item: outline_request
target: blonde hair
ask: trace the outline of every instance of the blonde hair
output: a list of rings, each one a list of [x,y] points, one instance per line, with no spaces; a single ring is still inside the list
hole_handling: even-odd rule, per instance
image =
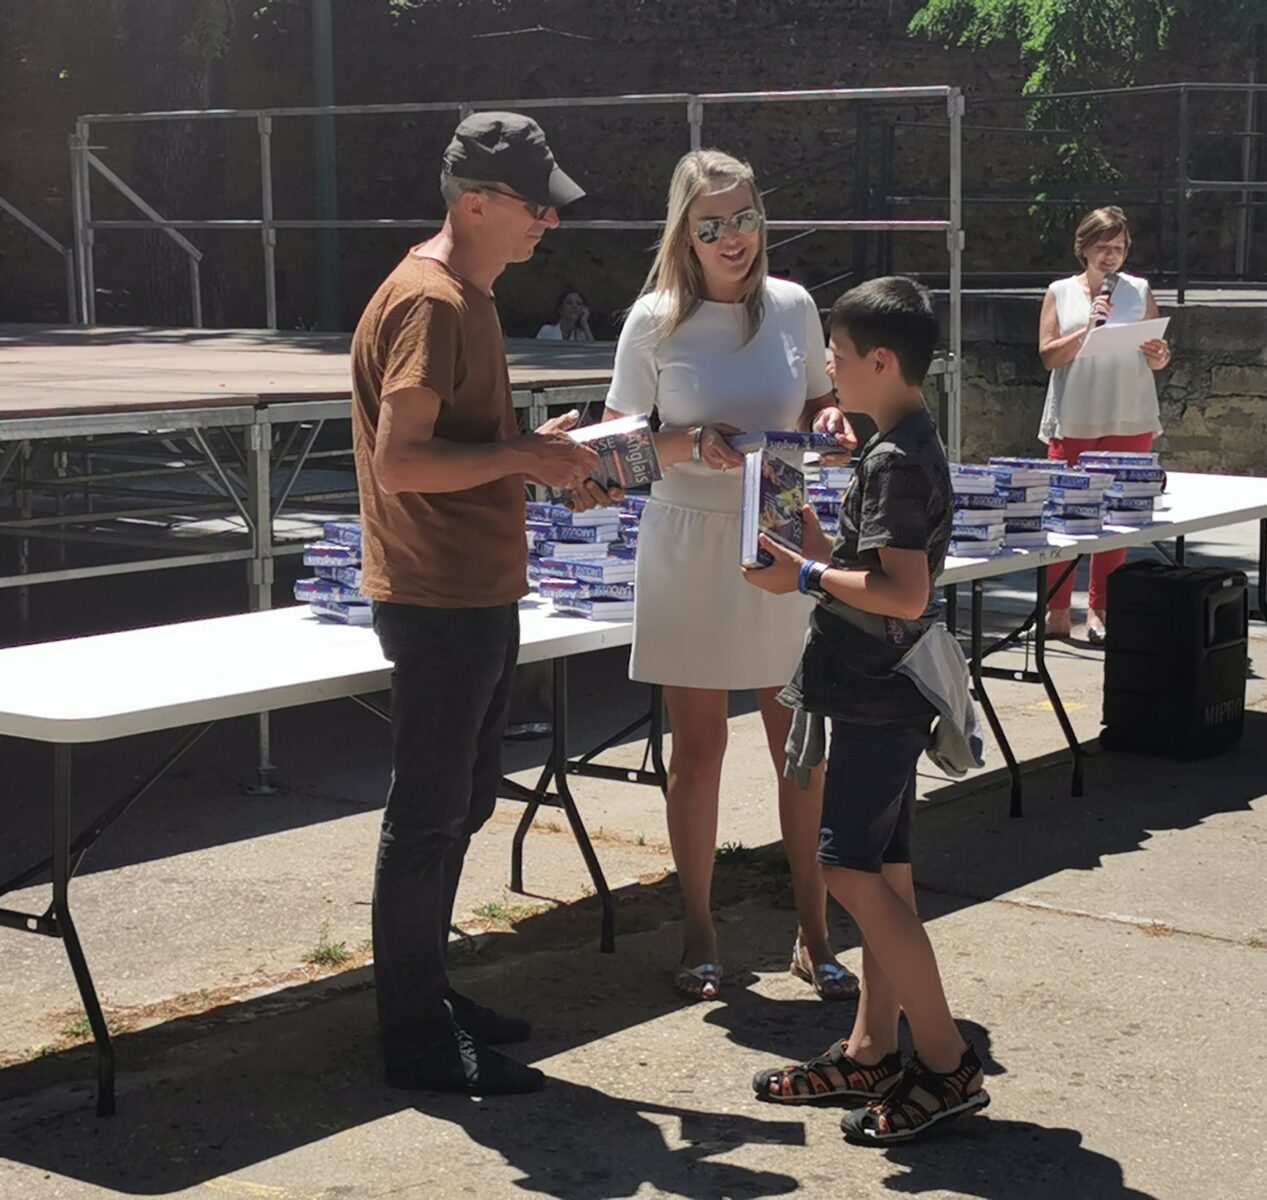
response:
[[[764,288],[768,272],[764,206],[750,165],[714,148],[690,151],[677,162],[670,184],[665,228],[642,293],[660,292],[667,303],[659,317],[656,330],[661,341],[667,339],[697,311],[705,297],[704,275],[693,247],[688,209],[699,196],[727,190],[747,183],[752,194],[752,207],[762,215],[758,252],[747,277],[748,289],[743,302],[745,313],[745,345],[756,335],[764,314]]]
[[[1075,232],[1074,249],[1076,257],[1085,265],[1086,261],[1086,253],[1091,246],[1122,234],[1125,238],[1127,249],[1131,247],[1131,236],[1129,222],[1123,210],[1115,205],[1094,209],[1083,217]]]

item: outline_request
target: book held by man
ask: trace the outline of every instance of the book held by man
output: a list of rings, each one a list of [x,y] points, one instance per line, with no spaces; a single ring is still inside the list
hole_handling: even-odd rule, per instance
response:
[[[568,435],[573,441],[589,446],[599,455],[599,467],[593,478],[601,486],[607,489],[618,488],[624,490],[645,487],[662,478],[662,469],[647,416],[635,415],[570,431]]]

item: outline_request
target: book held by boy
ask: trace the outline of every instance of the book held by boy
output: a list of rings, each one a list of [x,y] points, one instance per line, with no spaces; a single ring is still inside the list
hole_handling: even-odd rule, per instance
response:
[[[741,516],[741,564],[746,567],[769,566],[773,560],[767,551],[760,547],[758,538],[762,533],[792,549],[799,550],[803,544],[803,508],[806,501],[805,478],[799,450],[769,446],[745,454]]]

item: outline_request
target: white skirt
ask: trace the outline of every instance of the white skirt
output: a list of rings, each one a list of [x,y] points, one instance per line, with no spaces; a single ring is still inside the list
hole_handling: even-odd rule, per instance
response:
[[[630,668],[630,679],[654,684],[731,691],[784,686],[792,678],[800,657],[814,600],[798,593],[776,597],[745,582],[740,564],[739,472],[709,480],[677,468],[655,488],[640,523],[636,575],[634,632]]]

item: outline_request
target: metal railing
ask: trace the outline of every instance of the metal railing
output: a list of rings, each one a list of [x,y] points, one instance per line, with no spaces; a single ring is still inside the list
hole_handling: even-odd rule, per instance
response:
[[[1157,172],[1153,178],[1098,182],[1072,180],[1039,188],[1026,184],[969,190],[962,200],[965,206],[1005,206],[1062,207],[1078,202],[1104,203],[1107,198],[1132,199],[1155,211],[1158,264],[1154,276],[1174,282],[1179,303],[1184,303],[1194,277],[1189,246],[1194,202],[1200,194],[1236,197],[1219,208],[1236,210],[1234,275],[1241,283],[1267,279],[1267,262],[1254,272],[1252,213],[1267,207],[1267,179],[1257,178],[1261,156],[1259,147],[1267,136],[1260,128],[1260,96],[1267,91],[1267,84],[1257,82],[1252,74],[1249,82],[1207,83],[1190,82],[1046,93],[1024,96],[998,94],[974,96],[974,103],[985,107],[1023,103],[1130,99],[1134,97],[1177,97],[1175,120],[1158,129]],[[1240,141],[1240,178],[1228,181],[1193,178],[1193,148],[1199,138],[1215,137]],[[1244,128],[1197,130],[1193,110],[1193,97],[1220,94],[1244,95]],[[996,123],[987,125],[964,125],[964,131],[1021,137],[1077,136],[1074,129]],[[899,192],[881,185],[882,207],[919,204],[937,198],[937,193]],[[930,125],[902,121],[888,127],[889,139],[882,139],[882,165],[891,175],[892,131],[936,128]],[[1160,240],[1167,226],[1173,230],[1175,245],[1172,268],[1163,263]],[[989,281],[1000,277],[997,272],[978,272]]]
[[[274,119],[433,113],[452,113],[460,119],[473,111],[671,106],[684,108],[691,149],[701,147],[705,112],[709,106],[784,103],[858,102],[944,104],[947,118],[948,170],[945,219],[771,220],[769,229],[799,233],[942,233],[946,239],[949,292],[948,362],[946,375],[947,413],[942,426],[947,445],[956,455],[960,443],[963,231],[961,129],[965,103],[960,89],[948,86],[708,93],[678,93],[467,101],[88,114],[79,117],[70,140],[80,308],[86,323],[96,322],[94,244],[96,230],[161,229],[188,256],[193,324],[201,325],[200,252],[180,230],[256,230],[261,238],[266,327],[277,329],[277,230],[437,228],[442,222],[428,219],[289,219],[276,216],[271,145]],[[90,145],[92,127],[159,121],[246,120],[255,122],[259,149],[260,179],[260,217],[240,219],[184,220],[165,218],[103,163]],[[98,220],[92,216],[91,181],[95,172],[142,212],[144,219]],[[580,220],[566,222],[565,229],[603,231],[660,229],[660,220]]]
[[[71,325],[78,322],[77,289],[74,250],[63,245],[60,241],[5,198],[0,197],[0,210],[10,215],[26,229],[60,255],[64,261],[67,296],[67,320]]]

